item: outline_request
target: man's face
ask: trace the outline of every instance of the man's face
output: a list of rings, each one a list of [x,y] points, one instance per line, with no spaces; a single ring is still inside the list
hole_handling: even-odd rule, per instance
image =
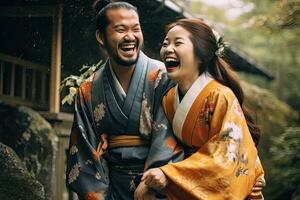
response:
[[[119,9],[111,9],[107,11],[107,15],[109,23],[103,36],[103,42],[106,49],[111,60],[117,64],[124,66],[131,66],[137,62],[138,56],[143,44],[143,37],[139,21],[139,18],[137,14],[134,10],[125,9],[124,7]]]

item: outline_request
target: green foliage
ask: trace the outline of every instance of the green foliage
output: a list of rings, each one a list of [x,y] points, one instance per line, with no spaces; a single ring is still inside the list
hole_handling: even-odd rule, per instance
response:
[[[265,82],[256,77],[244,76],[244,80],[250,81],[250,82],[270,90],[280,99],[285,101],[296,110],[300,111],[300,95],[299,91],[300,87],[300,41],[299,37],[300,33],[300,0],[241,0],[246,4],[252,5],[252,10],[244,13],[237,18],[229,20],[226,16],[226,10],[219,7],[208,6],[202,3],[191,3],[191,9],[193,12],[213,21],[214,27],[224,35],[226,41],[229,41],[234,48],[253,59],[259,66],[263,66],[275,76],[275,80],[271,82]]]
[[[255,12],[256,16],[252,16],[252,20],[256,25],[261,26],[262,26],[271,30],[272,31],[277,30],[281,31],[285,29],[298,29],[300,24],[300,17],[299,12],[300,0],[285,0],[271,1],[245,0],[245,1],[253,3],[256,5]]]
[[[300,51],[299,47],[300,43],[299,37],[300,33],[299,24],[300,26],[300,0],[295,0],[291,1],[283,0],[274,1],[268,0],[263,1],[255,0],[243,0],[246,2],[251,3],[255,6],[252,11],[241,16],[233,22],[228,29],[227,34],[230,37],[234,38],[235,42],[234,44],[238,44],[240,48],[244,50],[259,63],[264,66],[276,76],[275,81],[267,85],[259,85],[269,89],[275,93],[280,99],[285,101],[296,110],[300,111],[300,96],[299,92],[300,80]]]
[[[65,78],[61,83],[60,88],[60,90],[61,94],[63,90],[67,90],[68,91],[66,96],[64,96],[62,100],[62,104],[68,103],[70,106],[74,101],[75,97],[77,93],[77,89],[79,88],[80,84],[84,82],[87,79],[96,71],[102,67],[104,66],[104,62],[101,60],[96,64],[94,64],[90,66],[86,65],[83,65],[81,69],[78,71],[80,71],[80,75],[79,76],[73,75],[71,75]]]
[[[269,169],[272,169],[272,162],[270,159],[271,157],[270,148],[272,145],[271,137],[277,137],[284,132],[285,127],[292,126],[296,126],[297,122],[298,113],[293,110],[285,103],[281,101],[273,94],[267,90],[257,86],[243,81],[241,85],[244,91],[245,97],[245,105],[261,129],[262,134],[261,139],[259,145],[259,150],[264,166],[267,170],[266,174],[268,177]]]
[[[300,149],[300,127],[291,127],[286,129],[284,133],[277,137],[272,138],[273,145],[271,149],[273,164],[273,169],[270,174],[269,184],[271,184],[268,192],[271,194],[267,195],[273,198],[269,198],[276,200],[283,199],[299,199],[300,197],[299,190],[297,195],[296,192],[300,185]]]

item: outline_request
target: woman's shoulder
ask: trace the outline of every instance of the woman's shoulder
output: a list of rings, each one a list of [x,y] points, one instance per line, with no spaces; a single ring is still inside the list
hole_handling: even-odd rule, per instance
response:
[[[215,80],[210,84],[213,84],[212,88],[210,88],[210,90],[208,94],[208,98],[213,99],[217,99],[221,98],[227,101],[228,102],[232,102],[236,97],[234,93],[231,88],[230,88],[219,82]]]

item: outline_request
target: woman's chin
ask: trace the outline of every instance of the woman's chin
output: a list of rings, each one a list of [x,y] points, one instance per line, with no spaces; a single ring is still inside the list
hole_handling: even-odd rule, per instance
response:
[[[177,76],[175,71],[167,71],[168,78],[176,82],[178,76]]]

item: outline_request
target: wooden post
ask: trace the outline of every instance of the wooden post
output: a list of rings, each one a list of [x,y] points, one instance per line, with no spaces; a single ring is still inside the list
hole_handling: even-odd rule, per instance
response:
[[[31,93],[32,101],[35,102],[36,100],[36,71],[34,70],[32,70],[32,80]]]
[[[11,97],[12,95],[12,98],[15,94],[15,64],[12,64],[11,67],[11,72],[10,87],[10,91],[9,93]]]
[[[3,93],[4,83],[4,62],[2,61],[0,61],[0,95],[4,94]]]
[[[27,68],[23,67],[22,72],[22,83],[21,88],[22,86],[21,91],[21,96],[24,101],[26,98],[26,69]]]
[[[53,17],[53,22],[52,49],[51,67],[50,88],[50,95],[49,111],[53,113],[59,113],[60,109],[60,99],[59,88],[61,80],[61,57],[62,35],[62,11],[63,9],[62,4],[59,4]]]
[[[46,102],[46,73],[42,72],[41,73],[41,100],[43,104]]]

